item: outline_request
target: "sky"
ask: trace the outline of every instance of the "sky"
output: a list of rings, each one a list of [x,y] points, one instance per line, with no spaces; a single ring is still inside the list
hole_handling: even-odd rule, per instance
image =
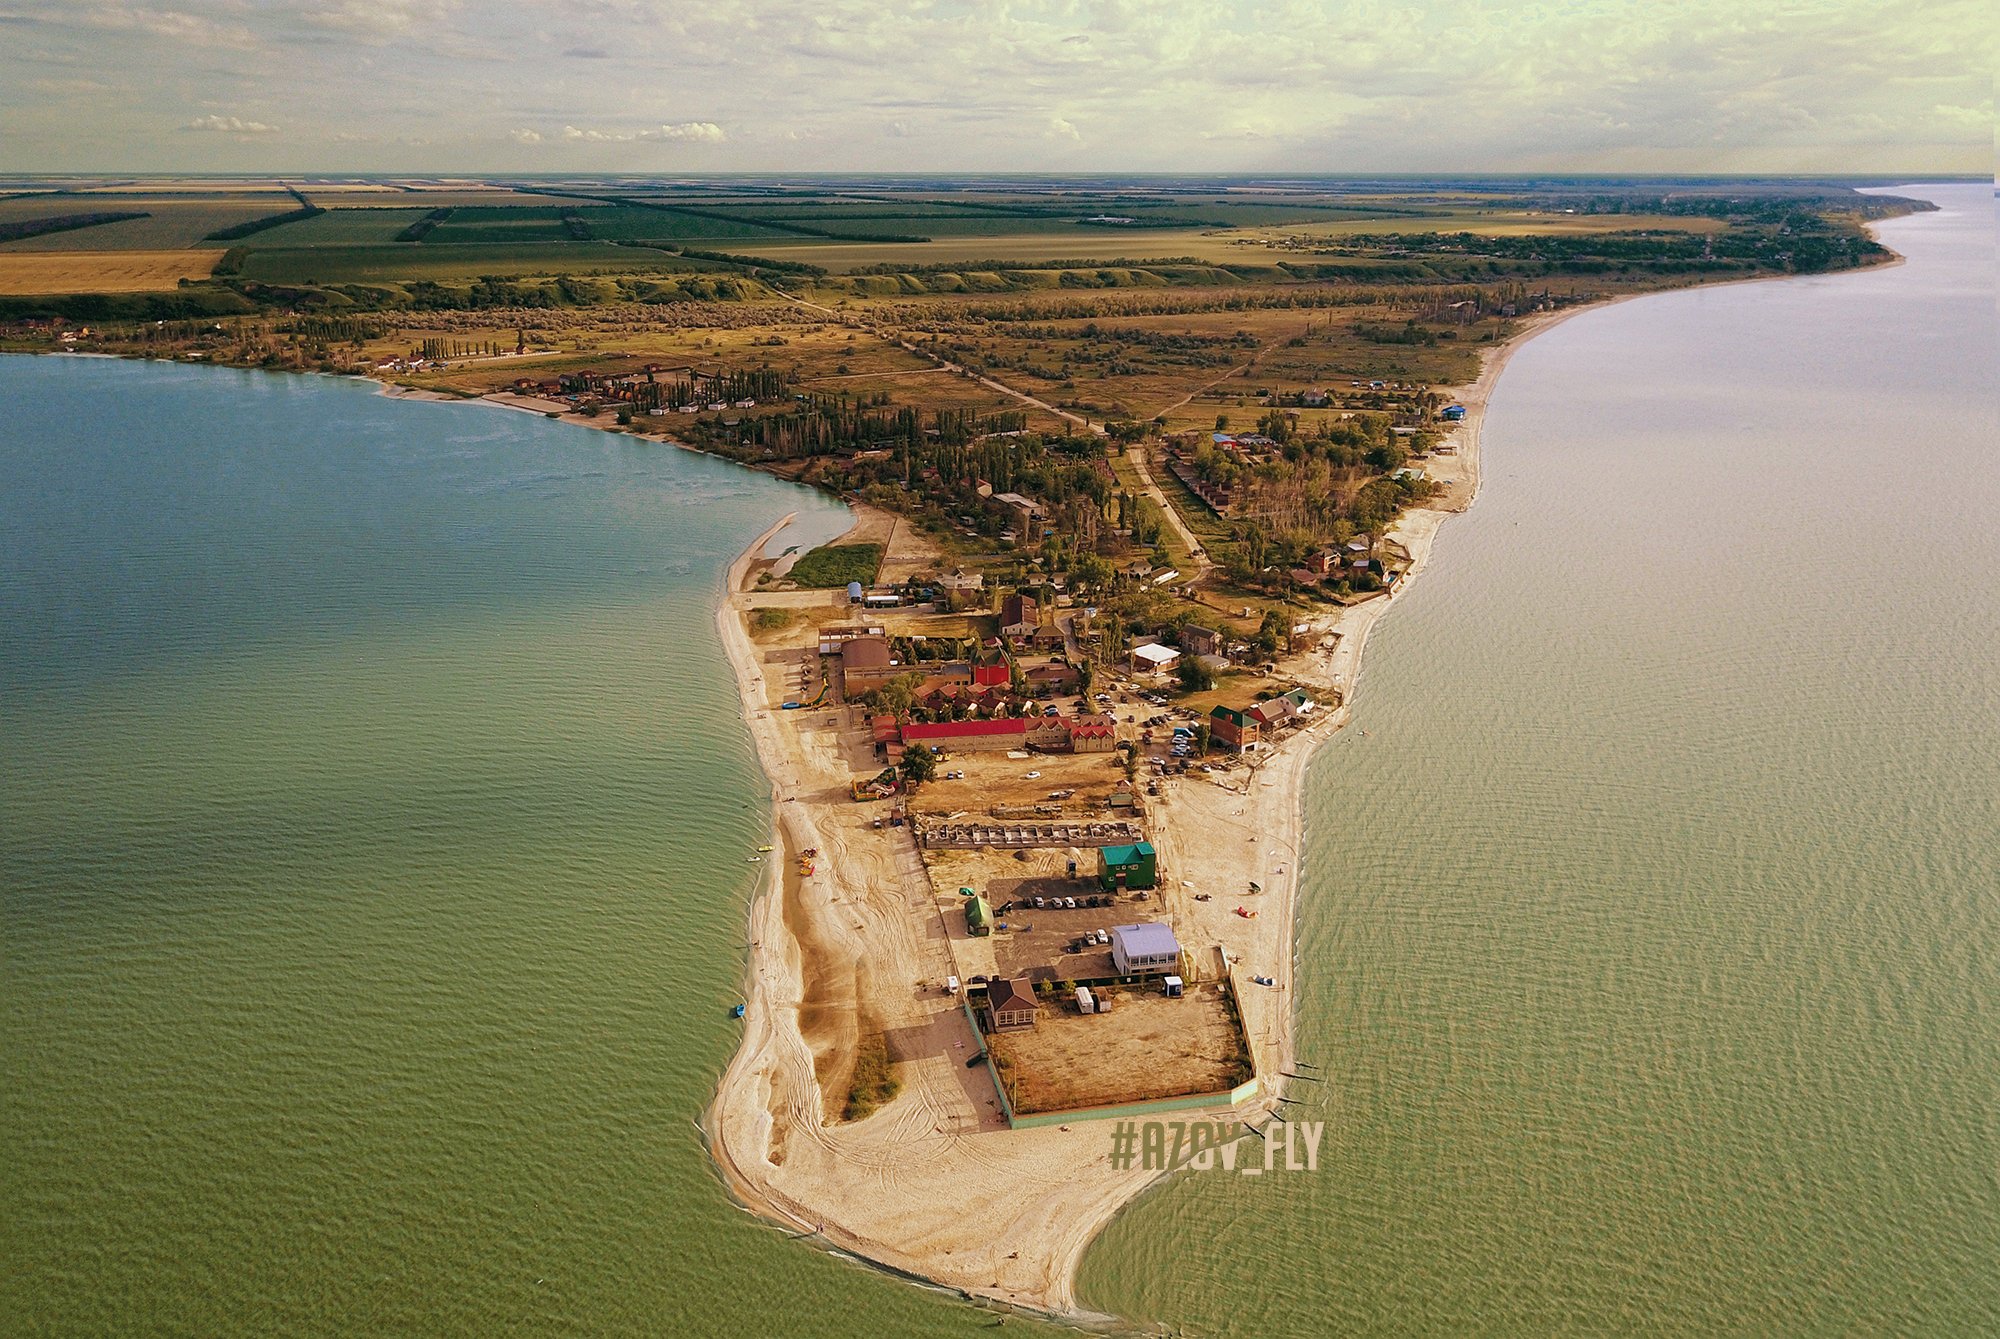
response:
[[[726,171],[1140,171],[1350,173],[1517,172],[1983,174],[1994,169],[1996,20],[1976,0],[1570,0],[693,0],[0,0],[0,172],[704,173]]]

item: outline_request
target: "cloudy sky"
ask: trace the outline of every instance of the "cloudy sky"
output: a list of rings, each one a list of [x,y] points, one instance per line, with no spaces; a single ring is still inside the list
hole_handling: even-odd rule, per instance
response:
[[[251,0],[0,0],[0,171],[699,172],[725,170],[959,170],[1988,172],[1995,150],[1993,20],[1978,0],[1157,0]]]

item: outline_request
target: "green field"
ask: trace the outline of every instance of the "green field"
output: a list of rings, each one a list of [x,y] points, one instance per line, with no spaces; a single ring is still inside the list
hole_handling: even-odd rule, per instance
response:
[[[256,250],[385,245],[393,242],[397,234],[431,212],[421,208],[344,207],[269,229],[238,240],[234,245]]]
[[[66,194],[40,198],[0,201],[0,222],[91,212],[145,211],[150,216],[63,233],[50,234],[5,244],[5,249],[28,251],[163,251],[202,246],[202,238],[212,231],[296,207],[296,202],[282,194],[250,200],[160,200],[142,195],[106,194]]]
[[[255,248],[244,255],[241,273],[247,279],[278,284],[400,283],[418,280],[459,280],[490,276],[554,275],[586,273],[647,273],[694,270],[700,267],[663,252],[604,243],[533,242],[514,245],[440,245],[428,242],[419,244],[397,243],[373,246]],[[282,235],[290,231],[289,227],[272,230]]]

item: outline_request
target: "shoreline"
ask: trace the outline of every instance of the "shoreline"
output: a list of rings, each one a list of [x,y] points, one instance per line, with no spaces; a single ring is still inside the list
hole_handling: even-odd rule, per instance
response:
[[[903,1094],[863,1122],[830,1122],[813,1071],[812,1049],[801,1028],[806,957],[829,946],[800,944],[798,928],[833,939],[833,952],[880,948],[832,921],[831,910],[874,902],[907,921],[900,895],[847,873],[852,855],[826,825],[845,804],[810,793],[813,768],[791,722],[779,720],[744,614],[746,583],[770,542],[794,520],[794,512],[761,533],[729,566],[715,617],[761,765],[771,784],[775,854],[750,906],[745,1030],[699,1126],[732,1199],[790,1232],[903,1277],[951,1290],[969,1299],[1093,1327],[1116,1322],[1080,1308],[1073,1289],[1079,1260],[1106,1223],[1171,1172],[1111,1172],[1100,1144],[1106,1125],[1079,1117],[1072,1126],[952,1133],[922,1149],[880,1132],[909,1125],[896,1114],[909,1106],[937,1116],[935,1074],[908,1075]],[[1264,1083],[1262,1094],[1228,1114],[1255,1122],[1276,1108],[1299,1043],[1289,1002],[1304,818],[1304,778],[1320,745],[1349,722],[1369,634],[1396,599],[1385,595],[1339,612],[1335,649],[1296,656],[1284,667],[1289,676],[1341,690],[1341,703],[1255,763],[1239,784],[1186,783],[1151,808],[1152,838],[1177,875],[1200,886],[1240,886],[1247,858],[1266,882],[1268,918],[1237,919],[1219,902],[1197,903],[1179,889],[1161,894],[1196,941],[1223,943],[1246,975],[1255,966],[1278,984],[1241,995],[1243,1017]],[[1477,500],[1481,439],[1488,402],[1514,351],[1563,321],[1635,294],[1532,317],[1482,359],[1479,376],[1452,394],[1466,408],[1449,502],[1408,512],[1385,533],[1411,555],[1399,595],[1426,565],[1441,525]],[[807,846],[836,853],[823,905],[786,873]],[[1000,1259],[950,1228],[1005,1217],[1012,1208],[1019,1231],[1000,1233],[1024,1248]],[[929,883],[913,850],[895,853],[880,873]],[[858,836],[880,848],[910,844],[887,829]]]

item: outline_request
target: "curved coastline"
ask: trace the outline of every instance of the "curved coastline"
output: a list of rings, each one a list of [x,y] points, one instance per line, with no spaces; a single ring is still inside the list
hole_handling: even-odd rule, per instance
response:
[[[799,1027],[805,955],[796,929],[840,904],[861,904],[877,893],[866,873],[923,876],[913,852],[898,870],[850,871],[844,834],[832,833],[802,770],[810,767],[771,701],[744,615],[746,585],[766,546],[793,520],[789,514],[762,533],[731,564],[717,612],[717,628],[740,685],[745,721],[771,784],[775,832],[786,859],[772,861],[750,907],[745,1032],[701,1124],[722,1180],[738,1203],[806,1240],[965,1296],[1087,1325],[1114,1321],[1079,1308],[1073,1286],[1080,1258],[1105,1224],[1166,1174],[1111,1171],[1104,1154],[1101,1124],[1079,1120],[1074,1129],[984,1130],[910,1142],[912,1108],[933,1119],[945,1097],[930,1072],[910,1076],[903,1094],[863,1123],[830,1122],[814,1080],[811,1048]],[[1263,962],[1279,984],[1242,1000],[1265,1091],[1231,1115],[1255,1119],[1275,1109],[1296,1050],[1289,998],[1305,773],[1319,744],[1348,721],[1370,630],[1396,600],[1384,597],[1341,611],[1335,649],[1294,657],[1288,675],[1342,692],[1342,703],[1258,763],[1241,786],[1187,785],[1151,811],[1154,839],[1178,872],[1208,886],[1241,881],[1244,861],[1281,846],[1292,876],[1276,879],[1274,915],[1245,922],[1213,902],[1176,909],[1245,962]],[[1513,353],[1527,341],[1601,301],[1535,317],[1485,357],[1477,380],[1453,392],[1466,407],[1457,470],[1439,506],[1410,511],[1387,534],[1411,555],[1403,590],[1426,566],[1438,529],[1478,496],[1480,435],[1489,398]],[[830,892],[821,905],[786,875],[798,850],[835,849]],[[1020,1230],[996,1234],[1021,1248],[1002,1256],[952,1224],[1012,1219]],[[834,931],[837,947],[862,952],[867,936]]]

